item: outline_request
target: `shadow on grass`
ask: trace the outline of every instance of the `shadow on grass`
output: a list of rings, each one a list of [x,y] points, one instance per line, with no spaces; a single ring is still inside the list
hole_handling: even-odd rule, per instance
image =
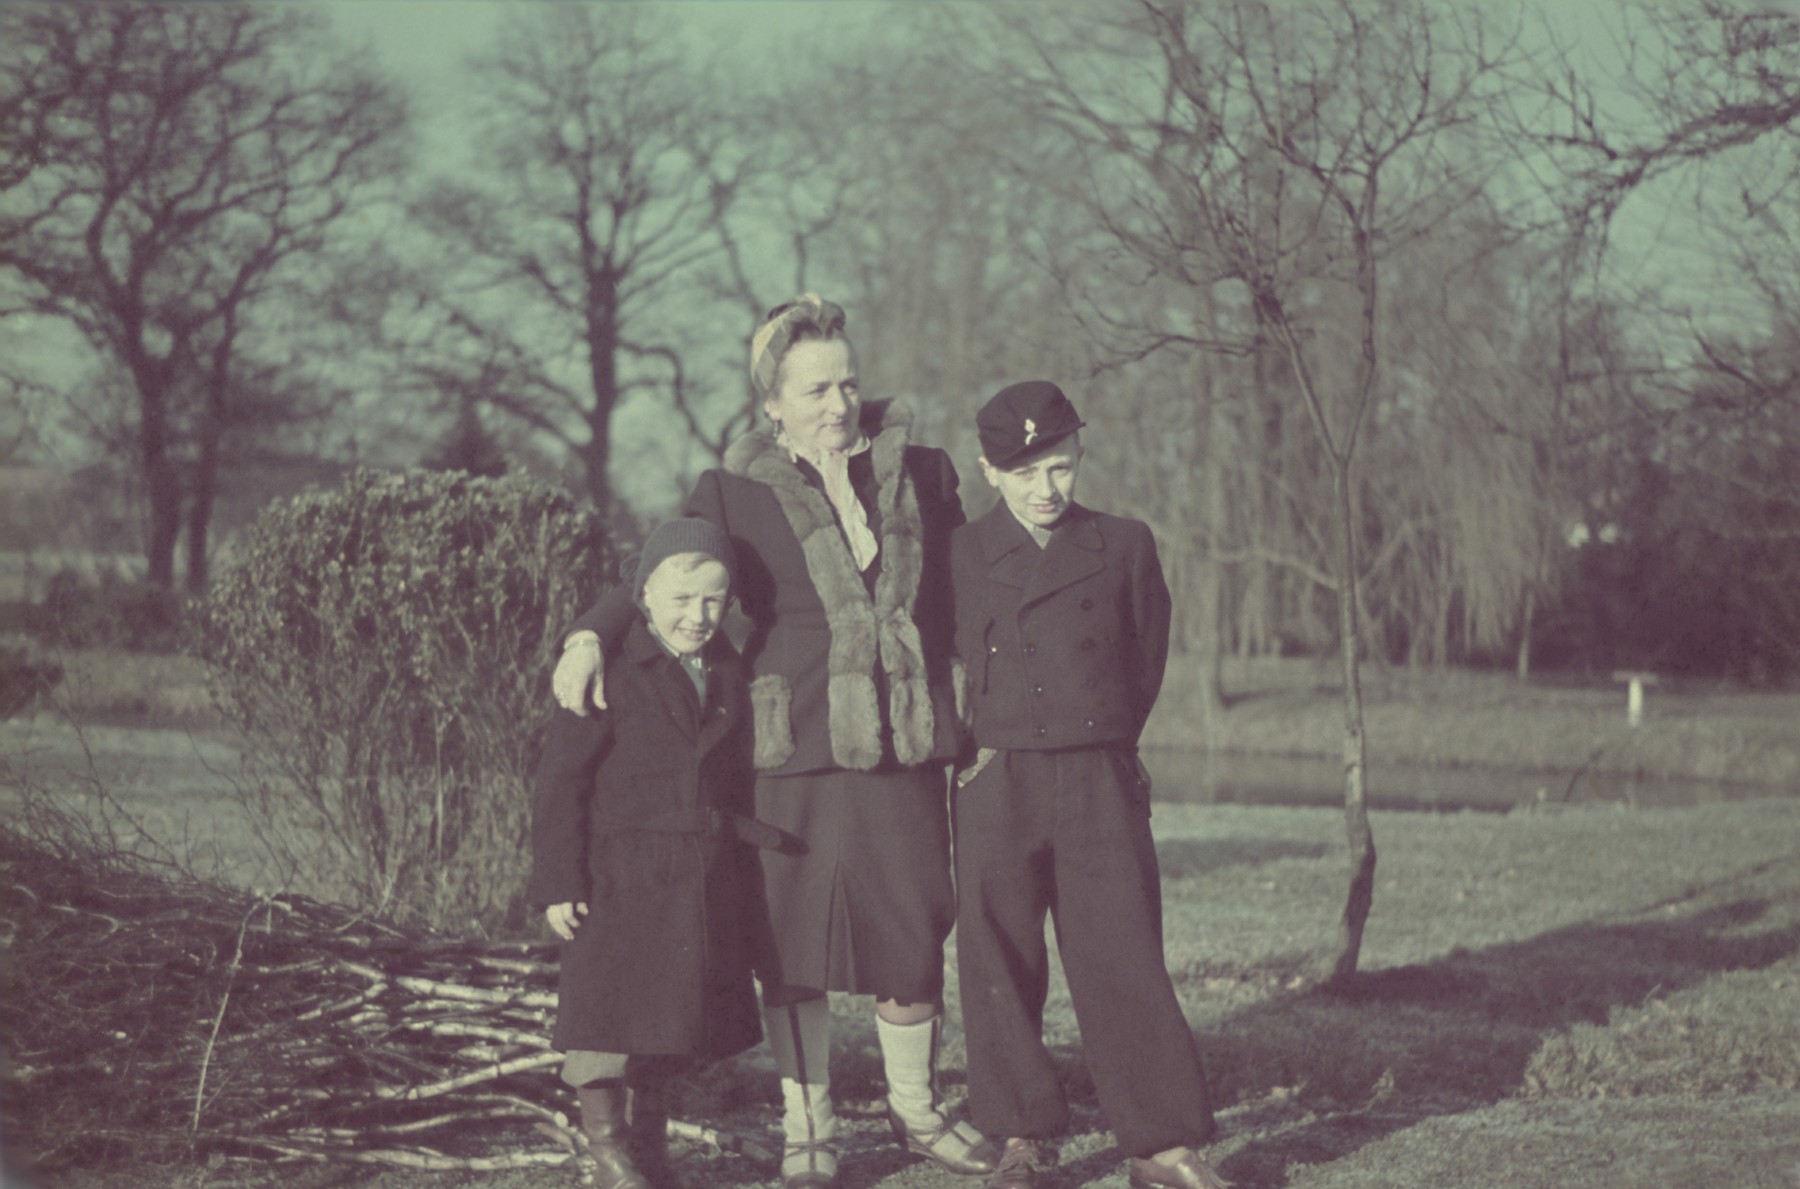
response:
[[[1306,1105],[1330,1116],[1269,1141],[1253,1141],[1229,1156],[1221,1170],[1244,1189],[1285,1184],[1287,1168],[1298,1160],[1334,1159],[1431,1115],[1457,1113],[1512,1097],[1527,1088],[1527,1067],[1548,1038],[1581,1024],[1604,1024],[1615,1009],[1635,1007],[1727,972],[1764,969],[1800,952],[1800,924],[1747,933],[1770,912],[1769,900],[1741,899],[1677,919],[1577,925],[1478,951],[1456,951],[1438,962],[1359,973],[1340,985],[1281,996],[1230,1018],[1201,1044],[1217,1104],[1257,1100],[1286,1089]],[[1380,1099],[1379,1111],[1343,1115]]]

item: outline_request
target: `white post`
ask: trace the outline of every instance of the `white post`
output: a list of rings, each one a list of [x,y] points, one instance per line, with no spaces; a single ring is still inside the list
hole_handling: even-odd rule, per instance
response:
[[[1613,681],[1627,684],[1627,722],[1629,727],[1635,728],[1640,726],[1643,718],[1644,698],[1644,690],[1646,686],[1656,684],[1658,679],[1654,673],[1642,671],[1620,671],[1613,674]]]

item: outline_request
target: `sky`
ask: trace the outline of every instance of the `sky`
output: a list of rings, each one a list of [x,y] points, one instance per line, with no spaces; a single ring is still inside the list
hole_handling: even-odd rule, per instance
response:
[[[420,168],[455,173],[470,145],[458,122],[468,110],[465,63],[494,43],[510,20],[551,3],[603,2],[599,0],[319,0],[328,11],[336,35],[351,46],[366,47],[406,93],[421,128]],[[888,0],[611,0],[644,3],[677,16],[679,30],[696,54],[720,62],[726,69],[803,71],[806,58],[792,50],[795,43],[840,44],[898,16],[910,4]],[[641,461],[654,456],[657,462],[618,469],[614,482],[627,501],[647,506],[677,502],[687,483],[683,473],[698,461],[697,448],[684,436],[671,443],[665,410],[655,402],[625,402],[614,415],[613,430],[619,455]],[[755,241],[746,249],[755,274]]]
[[[393,71],[419,102],[421,115],[453,107],[463,75],[461,64],[470,53],[481,52],[504,26],[522,12],[551,3],[599,2],[595,0],[320,0],[339,35],[352,45],[367,45],[384,67]],[[857,31],[896,11],[892,0],[611,0],[615,2],[642,2],[680,16],[680,26],[697,48],[723,47],[725,52],[753,63],[761,55],[784,71],[794,64],[778,39],[806,37],[819,30]]]
[[[465,80],[464,59],[486,47],[507,22],[536,5],[585,0],[322,0],[339,35],[352,45],[365,45],[411,96],[430,142],[440,147],[425,159],[453,162],[463,143],[453,123]],[[904,21],[909,0],[636,0],[679,15],[683,32],[698,50],[718,52],[729,62],[760,68],[762,58],[786,73],[804,69],[805,57],[797,45],[824,34],[865,34],[877,46],[882,23]],[[1710,250],[1691,233],[1691,194],[1666,189],[1641,192],[1625,205],[1616,232],[1621,247],[1613,262],[1621,280],[1641,286],[1684,284],[1710,268]],[[1618,0],[1550,0],[1544,10],[1551,15],[1564,46],[1594,64],[1596,80],[1622,110],[1630,108],[1627,97],[1605,84],[1623,68],[1617,32]],[[1698,289],[1691,294],[1695,305],[1705,307],[1711,298]],[[1800,0],[1778,0],[1799,10]]]

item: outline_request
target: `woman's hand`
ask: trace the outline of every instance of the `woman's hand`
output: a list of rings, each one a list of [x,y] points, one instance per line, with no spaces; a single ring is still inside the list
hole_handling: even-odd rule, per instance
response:
[[[604,694],[604,663],[598,635],[592,632],[579,632],[572,635],[566,643],[553,675],[553,691],[559,705],[579,715],[588,714],[588,689],[592,689],[592,705],[599,710],[607,709]]]
[[[588,914],[588,905],[584,902],[567,902],[548,906],[545,910],[546,919],[553,931],[564,941],[573,941],[575,928],[581,923],[580,919]]]

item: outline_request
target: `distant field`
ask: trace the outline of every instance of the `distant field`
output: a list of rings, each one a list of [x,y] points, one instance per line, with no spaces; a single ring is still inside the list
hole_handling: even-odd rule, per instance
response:
[[[1660,778],[1743,783],[1800,791],[1800,691],[1747,691],[1710,683],[1665,682],[1649,689],[1642,726],[1627,726],[1625,690],[1607,677],[1581,681],[1558,676],[1521,685],[1509,674],[1460,671],[1414,671],[1370,665],[1362,673],[1369,762],[1568,773],[1584,768]],[[1334,664],[1311,660],[1232,662],[1224,674],[1229,708],[1217,728],[1216,747],[1249,754],[1339,756],[1343,729],[1341,687]],[[1162,747],[1203,746],[1197,671],[1176,661],[1146,733],[1146,743]]]
[[[46,710],[81,721],[138,722],[153,726],[175,723],[204,724],[212,715],[205,663],[189,656],[149,654],[110,650],[50,650],[66,672]]]
[[[83,550],[35,550],[27,552],[0,549],[0,602],[38,601],[49,579],[59,572],[70,571],[90,582],[97,582],[104,576],[142,578],[147,564],[142,553],[106,554]]]

